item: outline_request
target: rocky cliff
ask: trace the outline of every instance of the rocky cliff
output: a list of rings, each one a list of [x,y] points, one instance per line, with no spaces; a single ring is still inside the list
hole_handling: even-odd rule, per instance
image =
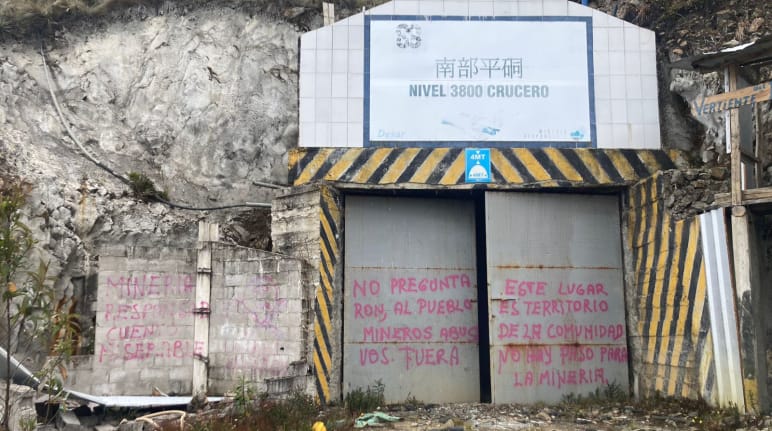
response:
[[[224,211],[180,210],[138,199],[127,184],[92,161],[91,157],[124,178],[130,173],[146,175],[173,202],[200,209],[269,201],[276,191],[257,184],[286,182],[287,150],[295,144],[297,133],[297,74],[298,26],[251,8],[208,5],[189,10],[183,7],[154,10],[141,6],[118,11],[107,17],[73,20],[45,37],[7,38],[0,46],[0,162],[2,173],[20,176],[34,185],[29,206],[29,225],[38,233],[43,257],[52,260],[53,271],[65,285],[68,279],[92,273],[95,263],[90,258],[102,244],[191,244],[195,239],[198,218],[207,217],[233,225],[229,232],[238,242],[269,246],[254,236],[254,226],[265,228],[265,211],[246,206]],[[61,118],[51,96],[52,90],[61,108]],[[46,77],[44,56],[50,72]]]

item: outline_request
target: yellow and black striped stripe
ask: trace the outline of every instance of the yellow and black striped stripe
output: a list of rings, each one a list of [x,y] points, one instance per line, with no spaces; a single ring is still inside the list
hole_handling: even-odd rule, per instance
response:
[[[712,346],[710,342],[710,324],[706,310],[706,280],[700,241],[700,226],[698,217],[675,221],[664,207],[661,199],[663,182],[658,174],[630,188],[630,208],[628,212],[628,238],[633,254],[633,280],[636,296],[638,323],[636,330],[641,340],[641,359],[647,367],[656,370],[654,379],[645,380],[641,393],[649,395],[656,393],[693,398],[710,398],[713,392],[715,369],[712,363]]]
[[[491,148],[492,183],[527,185],[546,187],[603,186],[627,185],[648,177],[661,170],[671,169],[686,165],[682,153],[675,151],[649,150],[526,148],[502,149]],[[292,151],[289,160],[290,183],[297,186],[323,180],[346,183],[378,185],[401,184],[413,184],[451,186],[465,183],[465,153],[463,148],[300,148]]]
[[[320,264],[319,269],[320,283],[315,293],[314,345],[313,358],[316,388],[320,401],[325,405],[330,399],[330,393],[331,377],[333,369],[333,353],[331,339],[333,335],[333,296],[336,270],[336,266],[340,260],[341,253],[340,234],[342,222],[341,205],[341,196],[333,189],[329,187],[320,187]]]

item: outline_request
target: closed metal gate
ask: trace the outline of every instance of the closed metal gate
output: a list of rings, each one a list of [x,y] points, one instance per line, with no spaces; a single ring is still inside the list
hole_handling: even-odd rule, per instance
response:
[[[489,280],[490,360],[493,402],[502,403],[557,402],[566,394],[583,394],[614,384],[625,390],[628,386],[627,356],[618,198],[613,196],[566,195],[486,192],[487,271]]]
[[[473,202],[459,200],[348,196],[345,205],[344,341],[343,374],[344,392],[373,385],[379,379],[385,386],[385,397],[388,402],[403,401],[409,396],[434,402],[461,402],[476,401],[480,399],[476,266],[475,215]]]

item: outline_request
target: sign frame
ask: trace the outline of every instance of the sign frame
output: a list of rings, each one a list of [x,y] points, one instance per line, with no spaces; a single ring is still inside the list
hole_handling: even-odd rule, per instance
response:
[[[428,16],[418,15],[373,15],[365,14],[364,47],[364,95],[363,118],[363,147],[468,147],[541,148],[549,147],[558,148],[597,148],[596,112],[595,105],[593,50],[593,32],[592,17],[586,16],[448,16],[432,15]],[[394,21],[514,21],[537,22],[575,22],[584,23],[586,27],[587,65],[587,79],[590,136],[589,141],[481,141],[477,140],[397,141],[371,141],[370,136],[370,101],[371,87],[370,82],[371,64],[371,21]]]

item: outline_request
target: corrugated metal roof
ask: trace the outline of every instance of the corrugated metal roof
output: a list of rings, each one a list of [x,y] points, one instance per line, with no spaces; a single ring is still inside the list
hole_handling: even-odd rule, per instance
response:
[[[190,403],[192,396],[97,396],[64,388],[64,390],[70,397],[83,401],[87,401],[107,407],[138,408],[152,408],[178,406],[186,405]],[[17,360],[11,356],[11,367],[13,371],[13,383],[28,386],[37,389],[40,383],[33,373],[25,367]],[[4,379],[8,373],[6,367],[7,352],[0,346],[0,378]],[[224,397],[207,397],[207,401],[214,402],[221,401]]]
[[[729,48],[716,52],[700,54],[691,57],[685,58],[671,64],[670,68],[704,71],[711,71],[721,69],[730,64],[734,64],[742,66],[768,62],[772,61],[772,36],[757,39],[753,42]]]
[[[150,408],[180,406],[186,405],[190,403],[192,396],[97,396],[71,390],[65,390],[70,396],[83,401],[87,401],[107,407],[136,408]],[[214,402],[221,401],[224,397],[207,397],[208,402]]]
[[[11,355],[12,382],[16,384],[29,386],[35,388],[39,386],[40,382],[34,375],[32,372],[25,367]],[[8,371],[6,366],[8,354],[4,348],[0,347],[0,379],[5,379],[8,375]]]

